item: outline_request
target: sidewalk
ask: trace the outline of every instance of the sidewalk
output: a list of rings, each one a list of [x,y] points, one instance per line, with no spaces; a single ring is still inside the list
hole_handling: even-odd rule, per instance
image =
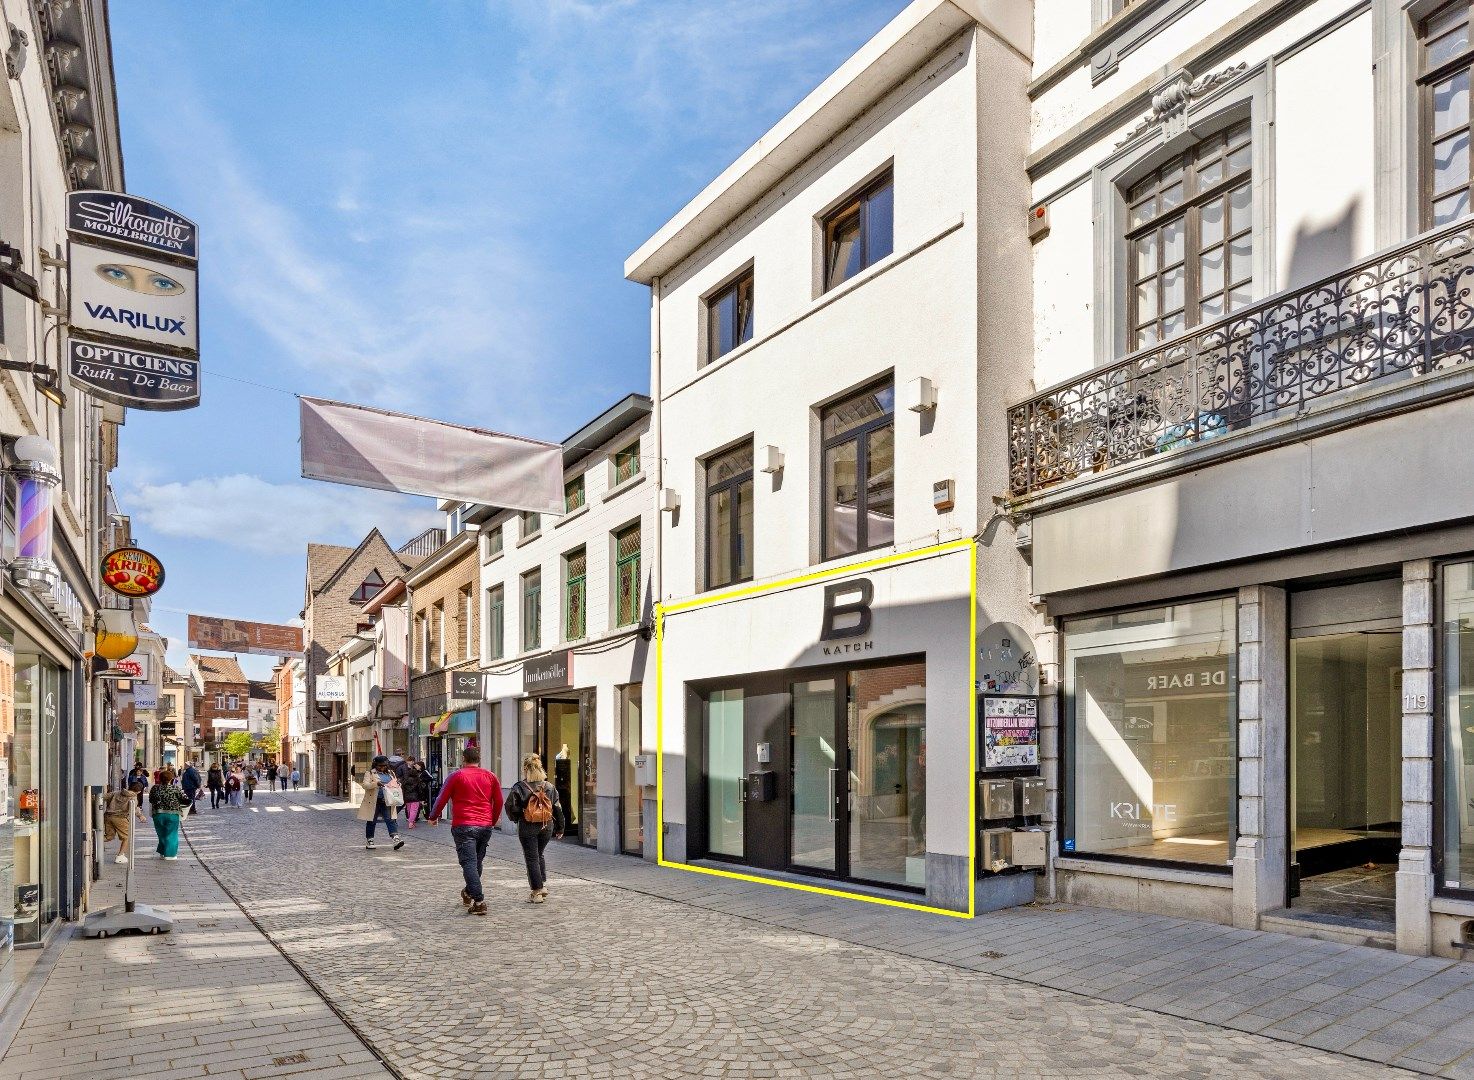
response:
[[[581,847],[558,845],[550,856],[555,872],[777,927],[1112,1002],[1435,1075],[1474,1080],[1474,963],[1411,957],[1388,951],[1170,917],[1065,905],[1029,905],[961,920],[658,867],[634,857],[607,855]],[[493,855],[516,866],[521,860],[515,839],[498,834],[493,843]],[[415,840],[450,845],[449,831],[443,826],[406,833]]]
[[[176,862],[165,862],[153,856],[153,828],[139,824],[134,897],[170,911],[176,922],[172,933],[155,937],[130,935],[104,940],[83,940],[79,926],[62,928],[71,938],[52,947],[60,953],[38,965],[31,977],[46,980],[0,1063],[0,1080],[42,1080],[196,1076],[237,1080],[310,1074],[316,1080],[351,1080],[392,1075],[216,884],[185,843]],[[104,907],[121,900],[123,869],[108,860],[102,879],[94,885],[94,903]]]

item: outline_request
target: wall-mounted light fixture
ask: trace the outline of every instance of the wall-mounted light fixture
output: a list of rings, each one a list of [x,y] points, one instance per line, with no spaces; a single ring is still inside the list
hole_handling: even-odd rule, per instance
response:
[[[937,406],[936,390],[931,380],[925,377],[918,377],[906,383],[902,392],[902,403],[906,409],[913,412],[922,413],[934,410]]]
[[[16,556],[10,563],[10,575],[17,585],[35,592],[48,592],[59,576],[53,557],[53,493],[60,480],[56,462],[56,451],[46,439],[34,434],[17,438],[13,451],[16,460],[11,469],[16,481]]]
[[[0,361],[0,370],[24,372],[32,374],[34,387],[49,401],[61,408],[66,406],[67,400],[65,392],[60,385],[58,372],[46,365],[17,361]]]
[[[760,471],[766,474],[774,474],[780,472],[784,467],[784,455],[780,449],[772,445],[764,445],[760,450],[757,456],[760,466]]]
[[[672,488],[665,488],[660,491],[659,504],[659,509],[663,512],[673,513],[679,509],[680,503],[680,497],[679,492]]]

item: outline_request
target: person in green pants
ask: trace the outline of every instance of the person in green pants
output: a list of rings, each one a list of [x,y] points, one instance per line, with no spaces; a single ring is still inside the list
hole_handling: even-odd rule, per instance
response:
[[[158,838],[157,852],[165,860],[177,859],[181,814],[188,805],[188,800],[182,789],[177,784],[173,768],[167,767],[162,772],[160,779],[149,791],[149,799],[153,813],[153,820]]]

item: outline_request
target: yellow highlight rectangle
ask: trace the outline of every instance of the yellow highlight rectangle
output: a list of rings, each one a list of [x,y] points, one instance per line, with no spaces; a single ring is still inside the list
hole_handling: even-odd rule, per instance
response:
[[[976,813],[977,729],[977,616],[976,543],[968,538],[837,567],[670,604],[655,605],[655,647],[657,767],[657,861],[659,866],[795,890],[961,918],[972,918],[975,913]],[[689,610],[837,576],[847,575],[868,569],[964,550],[969,552],[969,738],[968,811],[969,833],[968,875],[968,908],[965,912],[816,885],[778,880],[757,875],[668,861],[664,857],[663,627],[665,615]]]

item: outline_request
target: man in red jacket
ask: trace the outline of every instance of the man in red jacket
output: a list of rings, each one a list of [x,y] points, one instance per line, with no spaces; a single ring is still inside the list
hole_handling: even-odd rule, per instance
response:
[[[482,869],[489,840],[504,805],[501,786],[495,774],[479,766],[479,749],[468,747],[462,751],[463,765],[449,776],[442,786],[429,816],[431,824],[437,823],[447,802],[452,806],[452,835],[465,881],[460,897],[469,914],[484,916],[487,910],[481,881]]]

